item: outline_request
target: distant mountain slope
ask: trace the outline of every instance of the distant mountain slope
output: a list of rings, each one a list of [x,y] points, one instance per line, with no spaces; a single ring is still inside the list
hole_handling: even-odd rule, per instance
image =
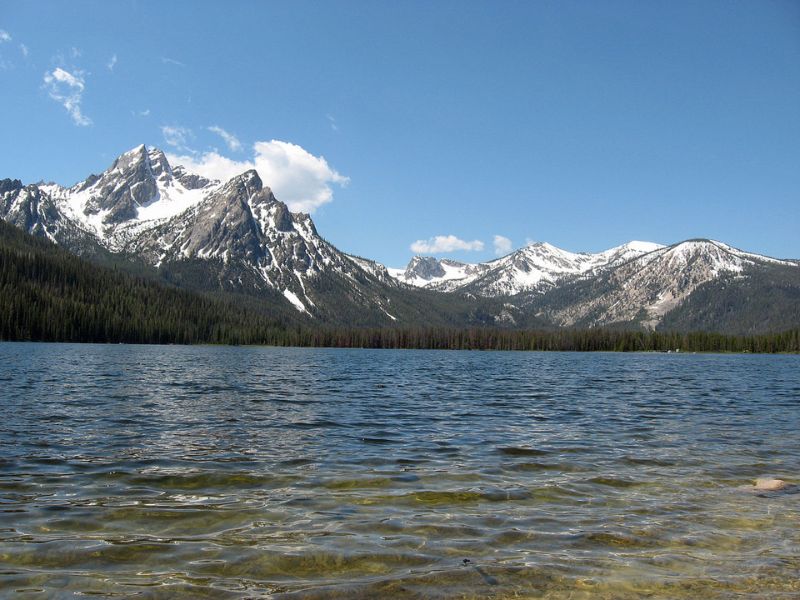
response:
[[[748,269],[740,273],[730,273],[701,285],[684,301],[665,314],[658,327],[667,331],[690,331],[709,330],[726,332],[733,335],[747,335],[788,330],[800,326],[800,269],[772,263],[763,268]]]
[[[627,261],[664,247],[655,243],[634,241],[599,253],[572,253],[543,242],[531,244],[501,258],[485,263],[467,264],[445,259],[438,260],[431,257],[414,257],[405,270],[391,269],[390,273],[399,281],[414,286],[449,291],[462,290],[485,297],[510,296],[522,293],[543,293],[566,281],[599,273]]]
[[[591,327],[596,326],[639,326],[651,329],[669,327],[680,329],[692,328],[706,330],[764,332],[795,327],[800,323],[795,316],[798,310],[791,300],[799,292],[800,270],[792,261],[778,260],[745,252],[713,240],[690,240],[652,252],[608,270],[595,277],[572,282],[541,297],[528,296],[516,299],[529,311],[561,326]],[[771,297],[776,289],[786,289],[785,300],[777,303],[788,308],[769,318],[764,315],[760,323],[753,316],[772,302]],[[724,304],[723,296],[712,298],[714,291],[723,291],[728,299],[737,294],[742,295],[739,301],[728,305],[727,316],[723,318],[718,302]],[[717,309],[700,310],[703,303],[718,303]],[[705,315],[706,320],[700,320],[698,315]]]

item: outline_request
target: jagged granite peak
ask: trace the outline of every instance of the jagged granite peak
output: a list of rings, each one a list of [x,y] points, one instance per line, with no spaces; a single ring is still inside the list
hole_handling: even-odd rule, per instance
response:
[[[159,151],[154,165],[146,146],[142,145],[123,154],[115,160],[111,167],[101,175],[92,177],[76,186],[72,191],[86,194],[83,210],[84,215],[95,215],[102,213],[101,220],[104,225],[115,224],[136,218],[139,207],[148,205],[155,199],[158,191],[156,177],[169,175],[169,168],[165,156]]]
[[[145,230],[128,243],[125,250],[143,254],[152,264],[161,264],[164,260],[180,258],[218,258],[227,262],[235,254],[247,261],[259,261],[265,254],[258,225],[253,215],[252,206],[274,203],[274,198],[269,188],[264,188],[261,179],[253,169],[231,179],[182,213],[155,228]]]
[[[173,226],[169,227],[176,234],[170,245],[178,246],[184,256],[205,258],[218,257],[228,262],[234,254],[246,261],[257,262],[265,255],[259,230],[253,218],[250,206],[251,197],[262,191],[261,180],[256,176],[252,177],[248,174],[234,178],[186,214],[189,219],[182,219],[182,226],[178,232]]]
[[[147,162],[149,162],[150,170],[151,174],[156,178],[172,175],[172,170],[167,158],[163,151],[157,148],[153,148],[147,152]]]
[[[219,182],[189,173],[181,167],[174,171],[163,151],[141,145],[120,155],[107,170],[98,175],[91,175],[85,180],[67,188],[54,184],[44,184],[39,186],[53,197],[64,212],[85,230],[95,235],[101,244],[113,251],[119,250],[139,231],[158,221],[169,219],[196,204],[218,186]]]
[[[381,318],[393,319],[385,309],[386,299],[371,288],[398,289],[398,285],[380,264],[346,255],[320,237],[309,214],[293,213],[264,185],[256,170],[248,170],[223,183],[197,175],[178,165],[173,167],[162,150],[141,145],[120,155],[107,170],[68,188],[55,184],[33,185],[28,192],[19,180],[7,180],[2,183],[2,217],[35,234],[46,236],[77,251],[68,240],[80,239],[80,245],[135,257],[150,265],[172,272],[189,269],[207,274],[197,282],[227,289],[272,290],[280,294],[298,311],[313,314],[318,299],[334,290],[346,291],[350,301],[363,306]],[[68,229],[74,233],[68,236],[58,234]],[[323,311],[336,312],[327,307]]]
[[[257,289],[277,291],[299,311],[312,315],[316,305],[316,288],[322,276],[342,279],[358,289],[376,283],[396,287],[397,283],[374,263],[360,260],[342,253],[319,236],[310,216],[304,213],[292,213],[286,204],[277,199],[270,188],[264,185],[256,171],[249,170],[216,187],[201,200],[182,213],[153,227],[144,228],[126,242],[124,252],[143,257],[148,263],[169,269],[181,268],[195,261],[202,261],[212,265],[220,286],[226,289]],[[370,296],[365,288],[358,295],[361,301]]]

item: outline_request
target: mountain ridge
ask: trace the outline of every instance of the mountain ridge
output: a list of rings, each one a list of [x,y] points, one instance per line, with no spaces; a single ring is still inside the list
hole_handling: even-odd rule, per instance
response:
[[[758,305],[771,306],[767,327],[778,326],[782,310],[793,325],[795,274],[800,272],[800,261],[777,259],[743,251],[713,240],[693,239],[666,246],[649,242],[632,241],[598,253],[566,251],[545,242],[532,243],[491,261],[473,264],[431,257],[414,256],[405,269],[390,269],[377,262],[345,253],[320,236],[310,215],[289,210],[252,169],[221,183],[192,173],[180,165],[171,165],[162,150],[142,144],[118,156],[108,169],[65,188],[53,183],[27,184],[11,179],[0,180],[0,218],[30,233],[44,237],[81,256],[113,256],[144,265],[176,285],[238,293],[280,305],[304,318],[330,323],[390,326],[415,322],[510,327],[625,326],[655,330],[664,324],[699,323],[700,315],[706,315],[706,328],[733,327],[734,320],[721,307],[705,312],[690,302],[693,294],[707,294],[725,280],[725,297],[747,314],[756,314]],[[745,305],[734,301],[731,290],[740,288],[758,301]],[[778,294],[781,302],[769,304],[769,293]],[[683,305],[695,307],[681,313]]]

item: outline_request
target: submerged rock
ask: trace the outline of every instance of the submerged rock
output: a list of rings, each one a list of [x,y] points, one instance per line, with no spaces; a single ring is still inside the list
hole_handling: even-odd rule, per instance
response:
[[[755,482],[753,489],[757,491],[776,491],[785,489],[788,484],[783,479],[769,478],[757,478]]]

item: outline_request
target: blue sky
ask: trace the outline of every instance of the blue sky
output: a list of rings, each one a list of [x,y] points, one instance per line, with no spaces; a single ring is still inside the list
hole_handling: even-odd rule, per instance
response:
[[[4,142],[0,154],[0,176],[70,184],[107,167],[116,155],[141,143],[158,146],[202,168],[222,172],[254,164],[280,197],[312,212],[320,233],[343,250],[399,267],[412,256],[411,245],[457,259],[476,261],[495,257],[495,236],[501,236],[499,252],[539,239],[572,251],[597,251],[634,239],[670,243],[693,237],[711,237],[751,251],[800,259],[800,4],[794,1],[726,2],[149,2],[6,2],[0,5],[0,111]],[[433,244],[435,236],[454,236]]]

